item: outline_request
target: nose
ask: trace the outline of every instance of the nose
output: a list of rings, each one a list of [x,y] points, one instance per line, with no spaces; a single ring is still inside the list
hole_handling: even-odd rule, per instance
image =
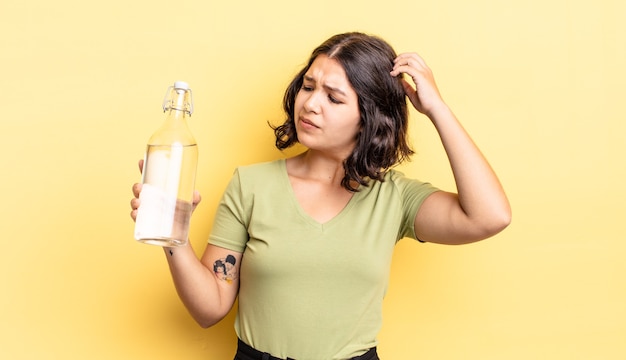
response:
[[[320,109],[319,98],[319,91],[312,91],[302,94],[307,97],[304,100],[303,106],[306,112],[307,111],[308,112],[319,113]]]

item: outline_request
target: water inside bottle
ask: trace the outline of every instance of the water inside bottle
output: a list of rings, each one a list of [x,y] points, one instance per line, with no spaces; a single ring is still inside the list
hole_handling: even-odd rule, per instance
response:
[[[176,246],[183,245],[187,242],[191,215],[195,177],[195,168],[197,161],[197,145],[174,145],[162,146],[148,145],[143,171],[143,185],[140,197],[140,205],[137,215],[135,229],[135,238],[141,242],[163,246]]]

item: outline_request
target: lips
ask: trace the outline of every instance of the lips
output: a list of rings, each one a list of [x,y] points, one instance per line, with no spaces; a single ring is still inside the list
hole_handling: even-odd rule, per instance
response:
[[[315,128],[320,128],[316,124],[308,119],[304,118],[300,118],[300,122],[306,127]]]

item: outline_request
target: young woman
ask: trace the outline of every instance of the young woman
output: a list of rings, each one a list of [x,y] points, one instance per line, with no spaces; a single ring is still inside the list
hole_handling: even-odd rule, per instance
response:
[[[178,293],[188,310],[201,326],[210,327],[228,314],[238,296],[239,304],[235,328],[240,341],[235,359],[376,359],[376,337],[381,325],[382,301],[387,284],[394,245],[403,237],[441,244],[463,244],[485,239],[499,232],[510,223],[511,211],[507,198],[494,172],[440,95],[431,72],[421,57],[414,53],[397,54],[380,38],[360,33],[346,33],[333,36],[314,50],[306,66],[297,74],[286,91],[284,104],[287,120],[275,129],[276,145],[280,150],[300,142],[307,150],[294,157],[238,168],[221,199],[208,245],[199,261],[190,246],[169,249],[165,252]],[[437,130],[449,159],[459,194],[441,191],[427,183],[408,178],[392,168],[413,153],[407,142],[407,97],[412,105],[431,120]],[[141,185],[135,183],[131,217],[135,219]],[[403,78],[408,74],[414,86]],[[201,200],[196,193],[195,205]]]

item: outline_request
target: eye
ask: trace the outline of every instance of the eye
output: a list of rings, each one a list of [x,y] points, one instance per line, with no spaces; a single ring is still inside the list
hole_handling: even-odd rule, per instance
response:
[[[313,87],[303,84],[301,87],[301,90],[308,92],[312,91],[313,89]]]
[[[331,95],[328,96],[330,102],[334,103],[335,104],[341,104],[342,102]]]

